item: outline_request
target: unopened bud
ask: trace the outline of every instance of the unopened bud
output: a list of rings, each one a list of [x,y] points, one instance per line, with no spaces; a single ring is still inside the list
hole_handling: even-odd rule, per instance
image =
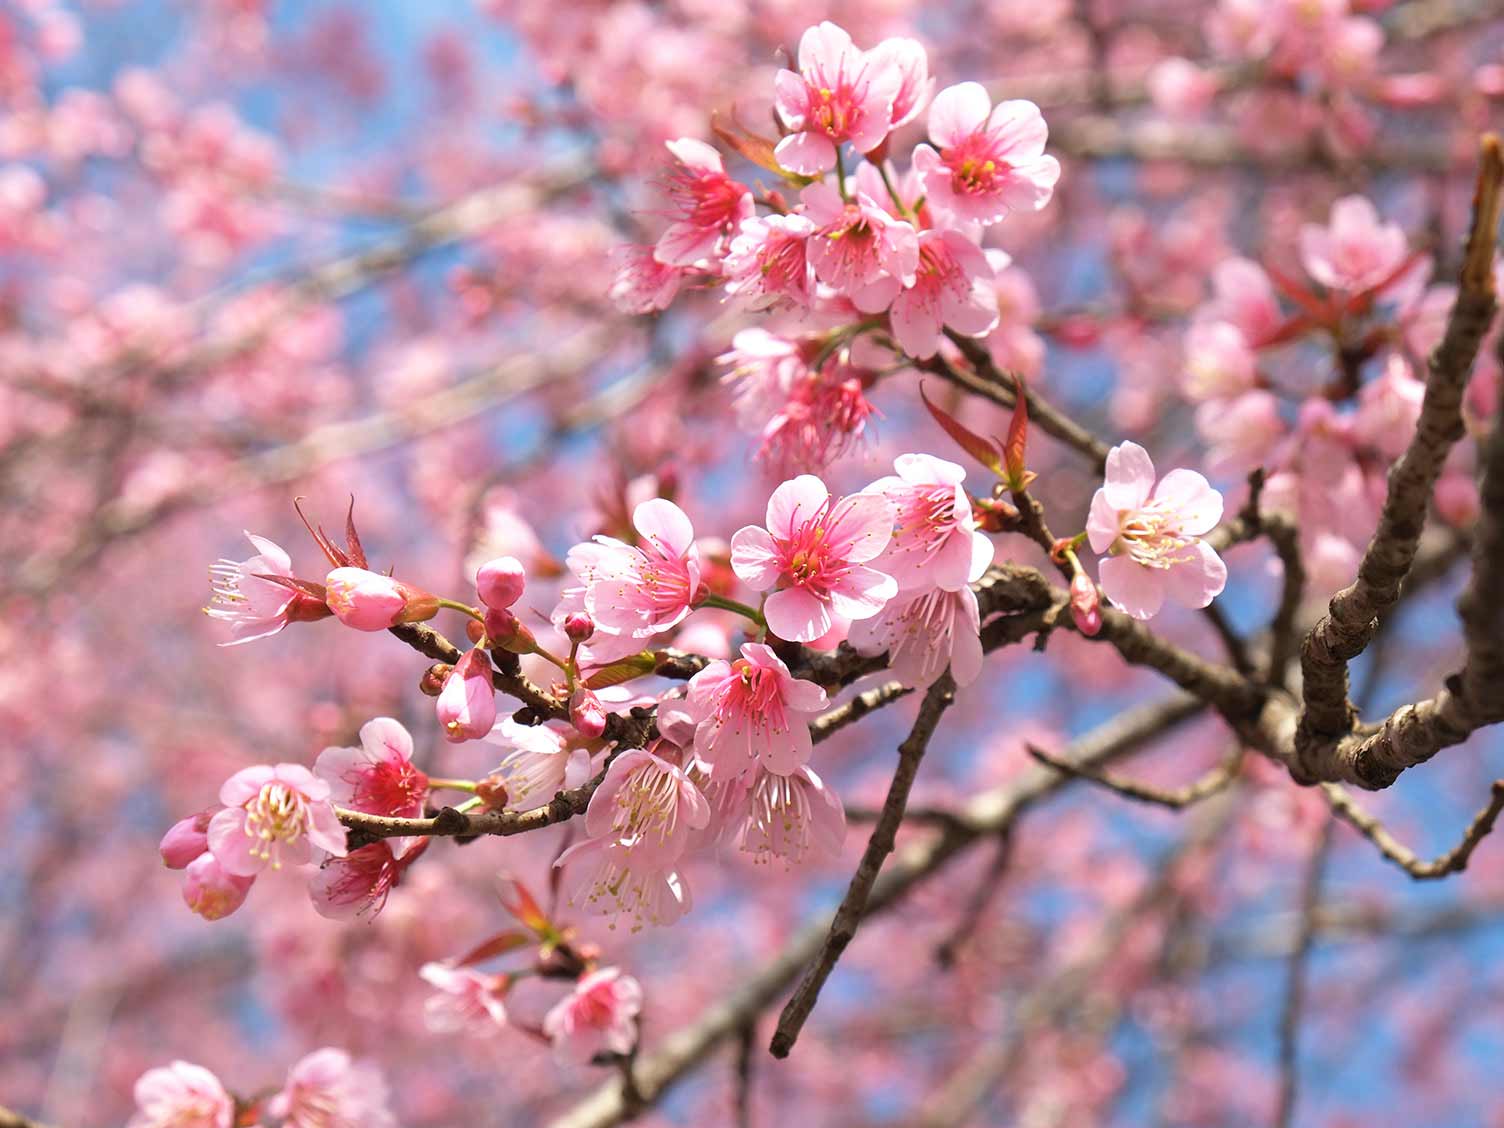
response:
[[[975,499],[973,503],[974,511],[979,527],[983,532],[996,533],[1016,531],[1020,515],[1017,509],[1009,500],[1002,498],[985,497]]]
[[[1096,586],[1082,570],[1074,573],[1070,586],[1070,604],[1073,620],[1082,635],[1092,637],[1099,633],[1102,623],[1099,595]]]
[[[440,694],[452,668],[448,663],[434,663],[425,671],[420,680],[419,685],[420,692],[429,697],[436,697]]]
[[[469,651],[454,665],[436,701],[436,714],[447,741],[456,743],[479,738],[488,734],[495,724],[496,712],[491,662],[483,650],[477,648]]]
[[[208,824],[216,809],[209,809],[175,823],[162,838],[159,849],[165,865],[172,869],[183,869],[207,851],[208,847],[207,834]]]
[[[498,811],[505,809],[506,805],[509,800],[509,794],[504,778],[496,774],[491,774],[477,782],[475,794],[480,797],[486,809]]]
[[[421,621],[432,618],[439,609],[438,598],[391,577],[360,568],[340,567],[330,572],[326,578],[326,600],[328,608],[346,625],[362,631],[380,631],[399,624]]]
[[[581,643],[589,640],[594,633],[595,629],[594,621],[588,613],[582,611],[573,613],[566,617],[563,625],[565,634],[572,642]]]
[[[500,647],[513,653],[522,654],[534,653],[537,648],[536,640],[530,629],[523,624],[513,612],[503,609],[492,609],[487,612],[485,619],[485,635],[491,647]]]
[[[602,736],[606,730],[607,714],[596,694],[587,688],[580,688],[570,697],[570,720],[578,732],[584,737],[593,739]]]
[[[520,561],[513,557],[505,556],[487,562],[478,569],[476,580],[477,592],[482,602],[489,608],[500,610],[511,607],[523,594],[526,582],[525,571]]]
[[[465,626],[466,635],[469,641],[473,644],[479,644],[485,637],[485,631],[481,622],[472,618],[467,620]]]

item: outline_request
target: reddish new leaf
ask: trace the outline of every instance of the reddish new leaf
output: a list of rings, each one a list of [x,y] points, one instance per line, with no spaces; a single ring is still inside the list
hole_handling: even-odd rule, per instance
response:
[[[506,930],[495,935],[480,943],[456,961],[456,966],[468,966],[480,963],[523,947],[532,942],[533,937],[520,930]]]
[[[952,416],[931,402],[920,385],[921,398],[932,417],[963,450],[1000,477],[1006,477],[1002,454],[996,443],[971,431]]]

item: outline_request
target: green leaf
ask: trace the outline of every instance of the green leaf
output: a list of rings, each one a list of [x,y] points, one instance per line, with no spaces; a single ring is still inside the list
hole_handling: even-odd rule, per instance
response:
[[[584,684],[593,691],[625,683],[636,678],[652,674],[657,664],[655,655],[650,651],[644,651],[593,671]]]

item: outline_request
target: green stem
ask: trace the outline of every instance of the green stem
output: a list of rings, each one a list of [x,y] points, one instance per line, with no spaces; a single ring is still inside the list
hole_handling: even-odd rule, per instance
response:
[[[877,164],[877,168],[881,179],[891,199],[902,215],[909,216],[909,210],[898,194],[889,174],[886,160]]]
[[[460,813],[465,813],[482,805],[484,801],[478,794],[454,807],[454,810]]]
[[[438,597],[437,602],[440,607],[459,611],[480,622],[484,623],[484,615],[475,608],[456,601]]]
[[[478,784],[474,781],[455,779],[446,779],[429,777],[428,786],[430,790],[453,790],[473,793],[477,791]]]
[[[702,598],[698,606],[702,608],[712,608],[724,610],[740,614],[754,622],[760,627],[766,627],[766,621],[761,611],[746,604],[708,592]]]
[[[843,202],[849,202],[843,156],[840,146],[836,145],[836,172],[838,190]]]

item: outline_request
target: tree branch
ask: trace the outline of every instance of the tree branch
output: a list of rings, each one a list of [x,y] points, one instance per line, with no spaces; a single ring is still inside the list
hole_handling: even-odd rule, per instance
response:
[[[1464,870],[1477,846],[1492,830],[1500,814],[1504,812],[1504,779],[1492,784],[1490,801],[1473,819],[1457,846],[1432,860],[1424,861],[1391,834],[1379,819],[1362,808],[1346,790],[1337,784],[1322,784],[1322,790],[1333,812],[1340,817],[1376,846],[1384,857],[1418,880],[1439,879]]]
[[[1094,769],[1082,767],[1069,760],[1050,754],[1033,744],[1025,744],[1026,749],[1033,758],[1055,770],[1096,784],[1123,797],[1177,810],[1182,809],[1223,790],[1237,778],[1244,754],[1244,746],[1240,743],[1220,764],[1190,784],[1177,789],[1168,790],[1102,773]]]
[[[1278,1031],[1280,1085],[1274,1125],[1278,1128],[1291,1128],[1298,1091],[1298,1039],[1306,998],[1307,966],[1318,928],[1317,918],[1322,882],[1332,841],[1333,819],[1327,818],[1321,827],[1317,842],[1311,854],[1302,888],[1297,940],[1290,957]]]

